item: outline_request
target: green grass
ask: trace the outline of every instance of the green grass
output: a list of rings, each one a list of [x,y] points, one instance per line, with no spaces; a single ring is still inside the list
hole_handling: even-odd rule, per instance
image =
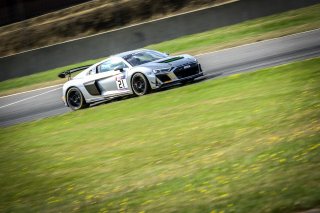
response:
[[[196,212],[292,212],[319,207],[320,199],[320,162],[320,109],[320,58],[319,58],[254,72],[212,80],[87,109],[37,121],[0,129],[0,212]]]
[[[188,36],[157,44],[148,46],[147,48],[155,49],[161,51],[175,54],[184,53],[196,54],[225,48],[239,45],[247,43],[286,35],[307,30],[319,28],[320,26],[320,4],[312,6],[266,17],[244,22],[239,24]],[[99,61],[98,59],[77,64],[31,75],[26,77],[22,77],[0,82],[0,95],[12,94],[13,93],[55,84],[64,82],[61,80],[57,80],[57,74],[70,68],[93,63]]]

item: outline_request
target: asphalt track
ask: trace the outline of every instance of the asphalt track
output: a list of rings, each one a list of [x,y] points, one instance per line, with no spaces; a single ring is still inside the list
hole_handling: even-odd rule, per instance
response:
[[[214,52],[203,54],[196,56],[202,66],[206,76],[210,79],[219,76],[224,76],[242,72],[251,71],[256,69],[278,65],[293,61],[316,57],[320,56],[320,29],[305,32],[274,39],[249,44]],[[39,119],[51,116],[65,113],[71,111],[62,103],[61,96],[61,85],[51,87],[7,96],[0,97],[0,126],[7,126],[15,124]]]

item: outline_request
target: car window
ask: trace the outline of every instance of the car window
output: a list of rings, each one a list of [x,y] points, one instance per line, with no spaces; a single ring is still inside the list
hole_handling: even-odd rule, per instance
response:
[[[166,55],[159,52],[153,51],[149,51],[149,50],[147,51],[143,51],[131,54],[124,56],[124,58],[127,62],[133,66],[137,66],[142,64],[150,62],[167,57]]]
[[[117,59],[113,59],[111,64],[111,68],[113,71],[116,67],[124,69],[122,68],[128,68],[128,67],[121,59],[115,58]]]
[[[116,67],[127,68],[127,66],[121,59],[117,58],[112,58],[104,62],[97,66],[97,73],[100,73],[114,70]]]

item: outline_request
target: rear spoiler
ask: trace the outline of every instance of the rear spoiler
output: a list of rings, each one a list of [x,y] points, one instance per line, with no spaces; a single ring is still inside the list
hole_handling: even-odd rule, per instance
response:
[[[58,75],[58,77],[62,78],[66,78],[64,77],[68,76],[68,80],[72,79],[71,78],[71,74],[75,72],[83,70],[90,67],[91,66],[93,65],[85,65],[87,66],[83,66],[71,69],[63,72]]]

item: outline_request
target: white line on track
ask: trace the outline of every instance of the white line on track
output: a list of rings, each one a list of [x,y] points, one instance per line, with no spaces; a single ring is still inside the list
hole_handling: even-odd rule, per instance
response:
[[[33,98],[49,93],[59,89],[61,88],[56,88],[51,90],[50,90],[36,95],[28,97],[29,98],[22,99],[18,101],[10,103],[11,104],[7,104],[3,106],[0,106],[0,109],[3,108],[19,103]]]
[[[3,98],[9,97],[13,96],[27,93],[37,91],[51,88],[61,86],[64,84],[56,84],[58,85],[54,85],[41,88],[36,89],[23,92],[13,94],[0,97],[0,99]]]

